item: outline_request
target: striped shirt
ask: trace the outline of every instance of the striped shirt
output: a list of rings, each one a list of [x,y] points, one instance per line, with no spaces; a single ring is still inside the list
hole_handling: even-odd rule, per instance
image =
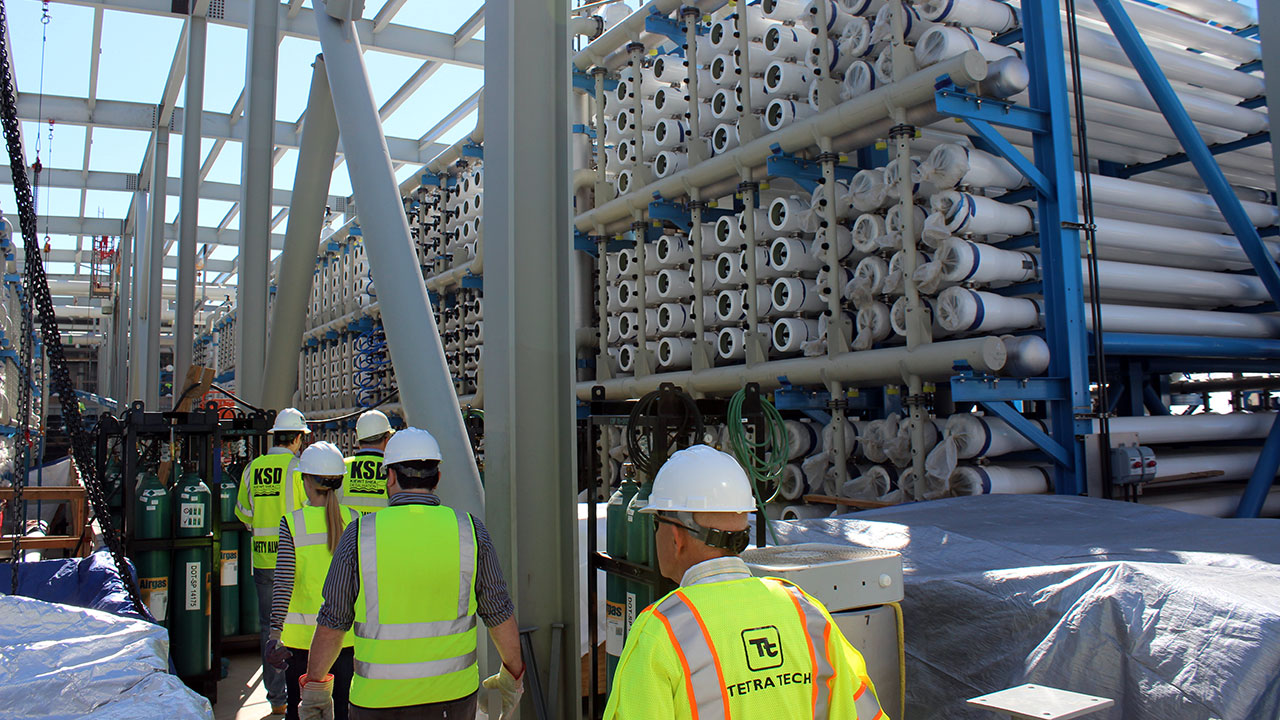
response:
[[[323,603],[317,618],[318,625],[346,632],[353,626],[355,618],[355,605],[359,591],[358,522],[352,522],[345,530],[340,540],[323,587]],[[477,542],[477,570],[475,586],[477,601],[477,614],[487,627],[495,627],[514,616],[514,607],[491,539],[482,521],[472,516]],[[389,497],[389,506],[413,504],[440,505],[440,499],[434,493],[412,493],[402,492]],[[282,535],[281,546],[283,550],[284,540]],[[275,609],[273,604],[273,627]]]

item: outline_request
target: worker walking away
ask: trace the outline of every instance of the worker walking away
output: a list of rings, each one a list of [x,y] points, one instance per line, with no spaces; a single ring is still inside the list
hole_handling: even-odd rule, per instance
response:
[[[341,451],[332,443],[322,441],[311,444],[302,454],[298,465],[308,504],[283,516],[279,528],[279,539],[272,605],[271,626],[267,657],[274,666],[285,670],[288,695],[287,720],[298,720],[299,691],[298,680],[306,671],[308,652],[316,626],[315,619],[322,602],[322,587],[341,534],[349,523],[360,515],[356,511],[340,506],[338,497],[346,467]],[[335,718],[343,720],[347,717],[346,701],[353,671],[353,636],[348,632],[332,670],[334,676]]]
[[[635,620],[625,644],[604,716],[606,720],[646,720],[650,718],[745,720],[881,720],[885,718],[863,661],[832,620],[824,606],[793,584],[774,578],[754,578],[738,555],[747,547],[749,534],[746,514],[756,508],[748,478],[736,459],[703,444],[674,453],[657,473],[648,505],[641,511],[655,514],[656,550],[661,573],[681,586],[641,613]]]
[[[362,513],[374,512],[387,506],[386,474],[383,469],[383,454],[387,443],[393,433],[387,416],[379,410],[373,409],[360,414],[356,424],[356,436],[358,447],[353,455],[345,459],[346,470],[342,488],[341,503]]]
[[[334,675],[329,674],[347,631],[354,628],[354,675],[349,696],[351,720],[434,719],[475,718],[479,685],[476,615],[483,621],[502,659],[502,671],[485,680],[485,687],[501,692],[503,720],[513,720],[523,688],[524,667],[514,611],[492,542],[483,523],[464,512],[441,505],[435,492],[441,478],[441,451],[435,439],[425,429],[409,428],[396,433],[386,445],[385,462],[389,507],[358,518],[344,531],[323,588],[323,600],[309,654],[307,673],[301,680],[301,720],[326,720],[332,716]]]
[[[268,432],[273,444],[267,454],[255,458],[242,473],[235,512],[252,536],[253,575],[258,601],[261,651],[263,658],[263,680],[273,715],[282,715],[286,712],[287,694],[284,672],[272,666],[266,658],[269,636],[271,608],[280,521],[285,514],[300,508],[304,495],[297,469],[298,456],[306,435],[310,434],[303,413],[293,408],[285,408],[277,414],[272,428]]]

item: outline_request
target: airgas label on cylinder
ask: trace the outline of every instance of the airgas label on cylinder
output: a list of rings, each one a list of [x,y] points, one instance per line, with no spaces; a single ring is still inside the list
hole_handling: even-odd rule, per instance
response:
[[[626,626],[626,608],[622,603],[612,602],[606,602],[607,625],[606,642],[606,652],[611,655],[616,655],[620,656],[625,644]]]
[[[239,552],[235,549],[221,549],[221,574],[220,585],[225,587],[228,586],[234,586],[238,584],[238,558]]]
[[[139,579],[139,588],[144,603],[153,617],[162,620],[167,616],[168,592],[168,577],[143,577]]]

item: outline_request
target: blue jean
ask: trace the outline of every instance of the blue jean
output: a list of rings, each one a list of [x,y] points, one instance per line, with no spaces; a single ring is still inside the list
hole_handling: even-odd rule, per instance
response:
[[[267,644],[269,640],[274,578],[275,573],[274,569],[256,569],[252,571],[257,593],[260,627],[260,650],[262,655],[263,681],[267,691],[267,699],[271,706],[285,706],[288,700],[285,670],[275,668],[266,661]]]

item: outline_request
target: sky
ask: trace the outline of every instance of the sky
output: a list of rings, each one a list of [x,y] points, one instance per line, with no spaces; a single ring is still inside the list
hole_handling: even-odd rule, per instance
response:
[[[7,12],[19,93],[87,97],[94,9],[55,2],[50,4],[48,24],[42,24],[42,4],[36,0],[10,0]],[[98,87],[98,98],[158,104],[184,22],[178,18],[105,10]],[[418,138],[482,85],[483,70],[446,66],[438,71],[384,123],[389,137]],[[208,32],[205,111],[229,113],[245,83],[246,31],[210,22]],[[305,110],[313,61],[320,48],[314,41],[285,37],[279,45],[276,116],[279,121],[296,122]],[[38,157],[46,168],[80,169],[85,158],[86,128],[58,124],[55,116],[52,123],[23,122],[28,163]],[[137,173],[150,138],[145,131],[98,129],[93,131],[88,163],[89,170]],[[395,24],[452,33],[480,6],[482,0],[408,0],[393,20]],[[364,57],[377,103],[383,103],[420,67],[419,60],[368,50]],[[88,191],[83,216],[122,219],[127,214],[131,192]],[[39,215],[81,216],[80,190],[40,188],[37,201]],[[239,184],[241,144],[226,142],[206,179],[210,181]],[[292,187],[298,152],[290,149],[275,166],[272,184],[279,189]],[[202,199],[199,209],[200,226],[217,226],[232,206],[229,202]],[[182,136],[174,133],[169,152],[169,176],[178,177],[182,151]],[[330,194],[346,196],[352,192],[344,165],[334,172]],[[473,113],[438,141],[449,144],[470,132],[476,122]],[[12,216],[16,210],[11,186],[0,184],[0,210]],[[53,248],[70,249],[77,245],[74,237],[50,236]],[[169,196],[166,203],[167,222],[175,221],[179,205],[177,196]],[[222,259],[235,258],[236,248],[223,246],[210,256]],[[364,17],[373,18],[383,0],[369,0]],[[202,163],[213,147],[213,140],[204,140],[201,149]],[[398,172],[401,181],[419,168],[405,166]],[[56,267],[50,262],[50,273],[71,272],[74,267]],[[183,105],[185,85],[178,95],[178,107]],[[287,220],[274,229],[278,234],[287,228]],[[227,227],[238,229],[237,217]]]

